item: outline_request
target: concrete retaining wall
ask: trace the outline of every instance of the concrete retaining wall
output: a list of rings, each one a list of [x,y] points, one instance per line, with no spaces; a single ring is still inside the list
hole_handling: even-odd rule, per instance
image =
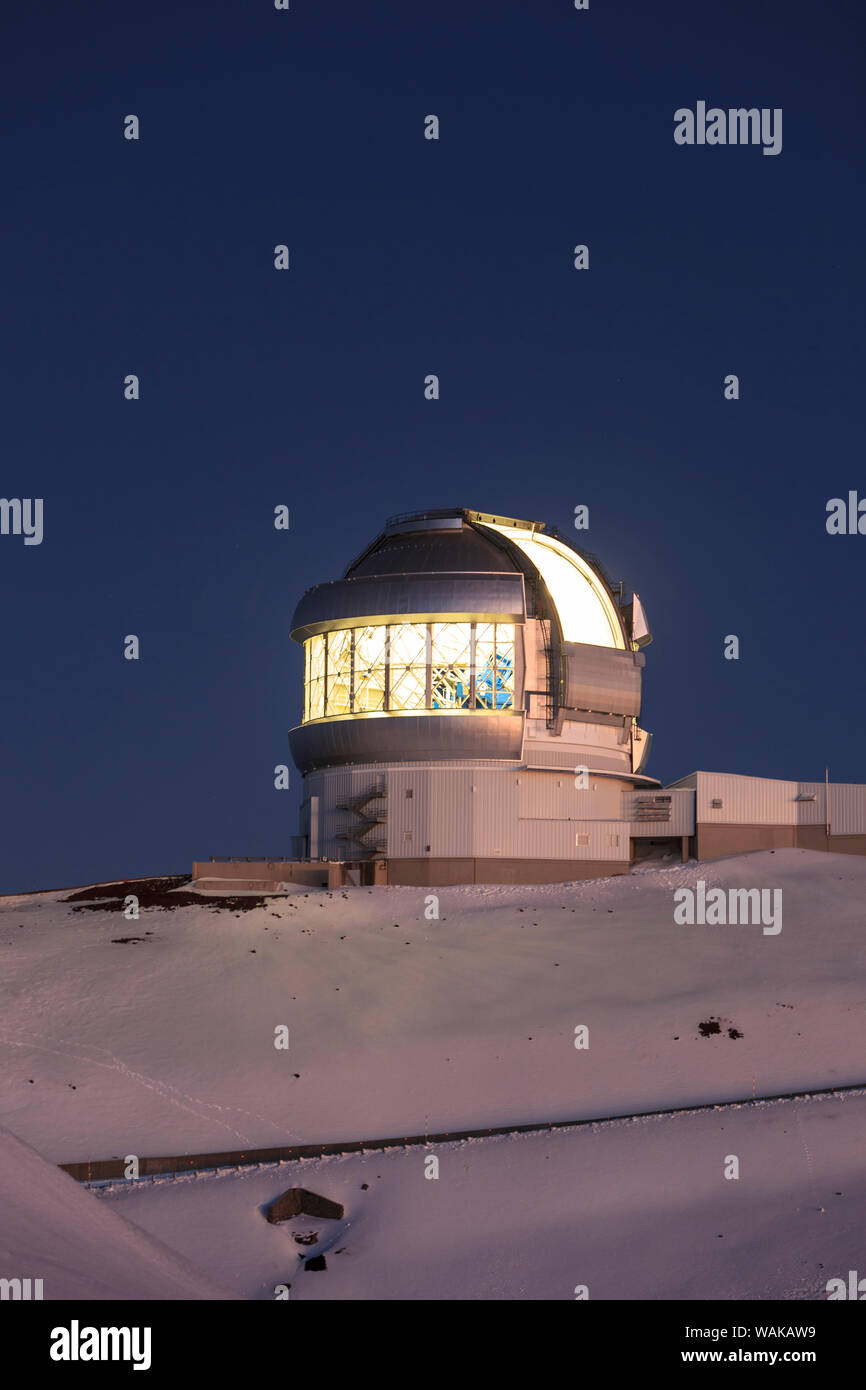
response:
[[[281,882],[295,883],[316,887],[337,887],[342,880],[341,873],[335,872],[343,867],[337,864],[290,861],[239,861],[215,861],[193,862],[193,879],[200,883],[207,881],[210,888],[215,887],[215,881],[228,892],[233,888],[258,888],[261,892],[275,891]]]
[[[546,1132],[653,1117],[705,1112],[814,1098],[818,1096],[838,1096],[864,1092],[864,1082],[856,1082],[795,1092],[754,1095],[630,1113],[617,1113],[546,1121],[540,1120],[482,1128],[394,1137],[254,1149],[140,1158],[138,1179],[126,1177],[126,1159],[90,1160],[59,1164],[60,1168],[82,1184],[122,1181],[127,1187],[146,1179],[195,1172],[230,1171],[240,1167],[291,1161],[307,1158],[455,1142],[504,1135]]]

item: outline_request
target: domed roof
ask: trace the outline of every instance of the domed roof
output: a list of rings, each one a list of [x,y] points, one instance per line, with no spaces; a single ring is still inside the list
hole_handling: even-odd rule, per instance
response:
[[[454,527],[405,530],[394,527],[387,529],[346,571],[345,578],[356,578],[364,576],[427,573],[513,572],[519,569],[502,546],[479,532],[473,526],[457,521]]]
[[[622,616],[599,569],[555,533],[547,531],[543,524],[455,508],[414,513],[389,519],[385,529],[345,573],[347,579],[370,575],[525,572],[540,582],[556,612],[564,641],[628,650],[628,639]]]
[[[388,622],[401,615],[440,614],[468,617],[484,614],[488,620],[522,622],[526,615],[556,617],[563,641],[630,651],[631,635],[612,591],[598,564],[539,522],[524,521],[458,508],[413,513],[390,518],[384,529],[346,570],[343,578],[308,590],[298,604],[292,622],[292,634],[298,641],[324,629],[357,620]]]
[[[292,619],[291,634],[299,642],[325,629],[359,622],[384,624],[401,619],[414,620],[430,614],[465,622],[477,617],[487,621],[522,623],[526,615],[524,575],[527,571],[519,552],[511,551],[506,542],[478,530],[460,513],[452,511],[392,519],[381,533],[349,567],[342,579],[314,586],[301,597]]]

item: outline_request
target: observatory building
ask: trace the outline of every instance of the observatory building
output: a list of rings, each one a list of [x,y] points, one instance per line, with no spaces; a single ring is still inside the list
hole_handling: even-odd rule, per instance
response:
[[[651,737],[639,724],[642,676],[650,630],[640,599],[607,577],[599,561],[546,524],[456,508],[394,516],[340,578],[308,589],[295,610],[290,634],[304,649],[303,715],[289,736],[293,759],[305,778],[301,822],[291,858],[213,860],[193,863],[193,878],[198,884],[278,891],[289,881],[332,888],[347,882],[414,885],[563,882],[630,872],[633,862],[649,857],[711,858],[788,847],[866,855],[866,784],[790,781],[698,770],[664,787],[646,773]]]
[[[375,865],[362,878],[401,884],[559,881],[628,871],[642,830],[676,837],[671,795],[659,797],[659,783],[645,774],[651,738],[640,726],[641,680],[650,630],[639,599],[608,579],[598,561],[543,524],[458,508],[395,516],[338,580],[317,585],[303,595],[292,618],[291,635],[304,649],[303,720],[289,735],[292,755],[305,780],[300,849],[305,857]]]

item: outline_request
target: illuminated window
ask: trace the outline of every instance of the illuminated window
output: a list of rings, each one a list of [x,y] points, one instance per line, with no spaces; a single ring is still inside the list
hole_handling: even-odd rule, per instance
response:
[[[324,636],[314,636],[305,645],[306,662],[305,683],[305,720],[321,718],[324,714]]]
[[[513,624],[449,622],[426,624],[403,623],[338,629],[305,642],[305,680],[304,721],[350,714],[423,710],[474,710],[499,711],[513,709],[515,688],[515,644]]]
[[[330,716],[351,713],[352,640],[353,634],[352,629],[341,629],[327,633],[326,714]]]
[[[465,623],[432,624],[431,688],[433,709],[468,708],[470,704],[471,668],[471,624]]]
[[[478,623],[476,627],[475,656],[475,689],[477,706],[492,709],[510,708],[513,704],[514,688],[514,638],[512,625]]]
[[[382,711],[385,707],[386,661],[386,629],[383,625],[355,629],[354,685],[353,712]]]
[[[408,624],[399,624],[390,627],[390,648],[389,652],[390,678],[389,710],[424,709],[426,705],[427,650],[428,625]]]

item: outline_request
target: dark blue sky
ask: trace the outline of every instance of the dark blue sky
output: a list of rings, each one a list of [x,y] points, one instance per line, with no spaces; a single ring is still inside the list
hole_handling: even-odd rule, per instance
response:
[[[5,6],[2,19],[3,292],[2,496],[44,498],[44,543],[0,535],[3,605],[2,892],[188,869],[194,856],[287,852],[300,789],[273,790],[273,766],[289,760],[286,732],[299,719],[301,656],[286,633],[301,590],[340,573],[392,512],[453,504],[548,521],[569,532],[575,504],[590,506],[590,532],[573,535],[643,596],[652,623],[642,723],[656,736],[649,772],[666,781],[699,767],[771,776],[866,781],[861,715],[866,674],[862,613],[866,537],[826,535],[826,500],[866,486],[858,404],[863,378],[863,7],[852,3],[595,0],[580,14],[568,0],[438,3],[295,0],[286,14],[266,0],[133,6],[110,3]],[[673,111],[707,104],[783,108],[783,149],[676,146]],[[590,245],[590,271],[572,269],[574,244]],[[425,374],[441,376],[441,400],[424,401]],[[125,634],[141,637],[141,660],[123,660]],[[739,374],[741,400],[723,400],[725,374]],[[276,504],[290,506],[291,531],[272,529]],[[141,376],[141,400],[123,400],[126,374]],[[289,244],[291,270],[273,269],[275,244]],[[439,143],[422,138],[427,113],[441,118]],[[727,633],[740,635],[741,660],[723,660]],[[138,143],[122,138],[128,113],[142,122]]]

